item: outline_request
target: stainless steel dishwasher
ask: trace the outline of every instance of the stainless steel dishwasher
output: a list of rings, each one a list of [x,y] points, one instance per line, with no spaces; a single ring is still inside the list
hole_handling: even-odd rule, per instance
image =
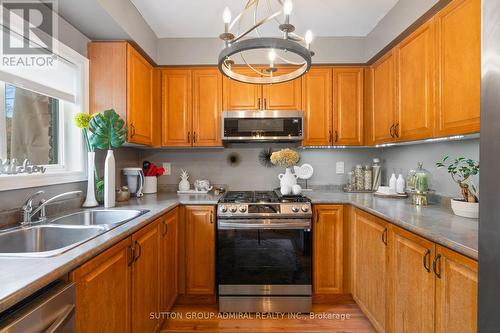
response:
[[[61,282],[47,288],[17,305],[7,314],[1,313],[0,329],[0,333],[71,333],[75,332],[75,289],[73,283]]]

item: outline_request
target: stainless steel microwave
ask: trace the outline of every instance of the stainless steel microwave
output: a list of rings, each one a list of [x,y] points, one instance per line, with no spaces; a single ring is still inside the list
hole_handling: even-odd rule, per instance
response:
[[[262,111],[224,111],[222,115],[222,140],[228,142],[276,141],[291,142],[303,140],[303,111],[264,110]]]

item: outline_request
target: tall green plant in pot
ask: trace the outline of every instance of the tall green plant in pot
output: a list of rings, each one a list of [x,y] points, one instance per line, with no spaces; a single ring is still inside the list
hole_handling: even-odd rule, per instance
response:
[[[116,202],[115,181],[115,161],[113,149],[121,147],[126,142],[127,136],[127,129],[124,120],[112,109],[100,113],[91,119],[89,126],[89,129],[92,134],[89,139],[90,142],[95,148],[103,150],[107,149],[107,155],[105,160],[104,177],[104,206],[107,208],[114,207]]]
[[[479,174],[479,162],[474,160],[463,157],[456,158],[455,160],[449,161],[449,156],[445,156],[441,161],[436,162],[436,166],[439,168],[447,168],[447,172],[450,174],[453,181],[457,183],[460,189],[463,198],[456,199],[452,199],[451,204],[453,210],[456,215],[472,218],[478,218],[479,214],[479,193],[476,187],[472,181],[471,177]]]

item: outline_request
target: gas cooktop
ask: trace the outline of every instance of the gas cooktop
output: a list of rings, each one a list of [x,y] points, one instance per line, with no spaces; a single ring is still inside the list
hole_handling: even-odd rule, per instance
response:
[[[307,197],[301,195],[293,196],[283,196],[280,192],[275,190],[276,191],[230,191],[225,194],[219,201],[219,203],[290,203],[311,202]]]

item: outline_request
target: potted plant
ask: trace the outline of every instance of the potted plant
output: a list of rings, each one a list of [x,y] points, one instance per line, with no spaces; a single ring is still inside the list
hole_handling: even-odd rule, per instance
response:
[[[115,185],[115,160],[112,148],[120,148],[125,142],[127,138],[127,129],[124,120],[112,109],[110,109],[98,114],[91,119],[89,125],[89,130],[92,134],[89,139],[90,144],[94,147],[102,150],[107,149],[107,155],[105,160],[104,181],[104,206],[107,208],[114,207],[116,202]]]
[[[298,163],[300,159],[300,155],[296,151],[287,148],[276,152],[272,152],[270,159],[272,164],[285,168],[285,174],[279,174],[278,177],[280,180],[280,190],[283,195],[288,195],[292,193],[294,187],[297,183],[295,174],[293,174],[291,168]]]
[[[479,199],[478,192],[470,177],[479,174],[479,162],[471,159],[467,159],[463,157],[460,157],[450,162],[447,163],[449,156],[445,156],[443,160],[436,163],[437,168],[442,168],[446,167],[453,180],[459,185],[462,196],[462,198],[452,199],[451,202],[451,206],[453,211],[456,215],[471,218],[479,218]]]

